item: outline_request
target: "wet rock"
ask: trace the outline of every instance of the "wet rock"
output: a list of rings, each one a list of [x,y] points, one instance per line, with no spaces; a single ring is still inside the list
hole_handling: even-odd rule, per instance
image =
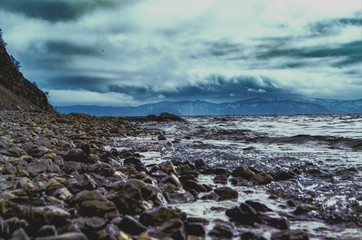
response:
[[[296,207],[296,205],[294,201],[290,199],[288,201],[287,199],[287,203],[286,201],[288,207]]]
[[[207,192],[207,190],[203,185],[199,183],[195,180],[188,180],[182,183],[183,187],[186,191],[195,190],[198,192]]]
[[[233,236],[233,232],[230,226],[222,224],[218,225],[216,225],[208,234],[211,238],[220,239],[231,239]]]
[[[119,214],[115,205],[113,202],[109,201],[98,192],[96,191],[85,191],[76,196],[76,199],[78,196],[76,208],[78,212],[79,215],[84,216],[92,217],[95,216],[100,216],[108,218],[112,218],[118,216]]]
[[[266,205],[256,201],[249,200],[248,199],[245,203],[252,207],[252,208],[258,212],[270,212],[268,211],[272,212],[272,210],[266,206]]]
[[[123,219],[116,225],[123,231],[132,235],[138,235],[145,231],[147,228],[142,224],[137,221],[137,220],[130,216],[127,215],[123,217]]]
[[[30,240],[29,236],[27,234],[24,230],[23,228],[19,228],[21,229],[17,229],[12,235],[12,238],[10,239],[23,240]]]
[[[109,164],[101,162],[102,163],[97,163],[93,164],[88,167],[87,172],[91,172],[96,173],[102,176],[108,177],[112,177],[114,175],[115,171],[114,167],[113,167]]]
[[[295,177],[297,175],[294,172],[290,171],[282,170],[278,170],[280,171],[277,171],[271,174],[271,175],[275,181],[283,181],[291,179]]]
[[[202,169],[204,169],[206,166],[205,162],[201,159],[198,159],[197,161],[196,159],[194,163],[197,170]]]
[[[161,113],[160,116],[157,117],[157,121],[162,121],[160,122],[169,121],[185,121],[182,118],[172,114],[165,112],[163,113]]]
[[[140,216],[140,221],[143,225],[148,226],[159,226],[172,219],[178,219],[185,220],[186,218],[186,213],[185,213],[180,210],[176,208],[177,209],[163,207],[159,207],[148,212],[144,213]]]
[[[98,188],[97,184],[93,178],[89,175],[87,174],[75,175],[75,173],[73,173],[74,177],[67,180],[67,184],[66,185],[69,190],[74,193],[77,193],[82,191],[83,190],[93,190]]]
[[[8,157],[20,158],[23,155],[27,155],[27,153],[23,150],[18,147],[12,147],[10,148],[4,149],[0,149],[0,154]]]
[[[223,175],[219,175],[215,176],[215,178],[213,180],[215,184],[221,184],[226,185],[228,181],[228,177],[230,176],[224,174]]]
[[[88,240],[87,236],[85,234],[77,232],[70,232],[72,233],[67,233],[59,235],[46,237],[39,237],[34,240]]]
[[[62,167],[61,166],[61,170],[68,174],[70,174],[74,172],[82,173],[86,172],[87,166],[85,163],[78,162],[72,161],[66,161]]]
[[[257,220],[258,218],[257,213],[252,207],[247,204],[243,203],[241,203],[239,207],[234,207],[226,210],[225,214],[228,216],[231,221],[239,223],[244,225],[248,225],[253,226]]]
[[[159,232],[157,235],[160,236],[161,239],[166,239],[164,238],[171,239],[186,239],[186,235],[184,225],[182,221],[178,219],[173,219],[171,220],[160,227]]]
[[[307,233],[301,230],[285,230],[287,231],[283,231],[277,232],[272,234],[271,239],[272,240],[308,240],[309,238]]]
[[[169,183],[173,185],[178,188],[181,188],[182,186],[180,181],[176,175],[172,174],[169,174],[171,175],[165,177],[160,181],[163,183]]]
[[[86,143],[82,144],[81,143],[80,149],[84,151],[82,152],[84,152],[86,156],[89,156],[91,152],[91,145]]]
[[[297,206],[295,210],[292,213],[295,215],[302,215],[306,214],[311,211],[311,208],[305,205],[300,205],[302,206]]]
[[[161,164],[160,165],[161,170],[164,171],[164,172],[169,174],[174,173],[176,174],[176,169],[174,165],[169,161],[167,161]]]
[[[290,224],[287,218],[286,217],[282,217],[275,213],[273,213],[267,212],[269,213],[265,213],[259,214],[259,218],[261,222],[262,223],[279,229],[284,230],[289,229],[290,225]]]
[[[147,184],[140,180],[132,179],[127,182],[119,184],[117,189],[118,193],[113,195],[110,199],[114,202],[118,209],[122,214],[126,214],[131,215],[140,214],[147,210],[153,206],[164,206],[167,202],[162,192],[158,187]]]
[[[0,219],[0,238],[10,238],[10,237],[16,230],[21,228],[26,229],[29,225],[29,224],[26,220],[17,218],[18,217],[13,217],[4,221]]]
[[[30,152],[30,155],[35,158],[40,158],[44,156],[45,154],[49,152],[49,149],[43,146],[33,146]]]
[[[53,236],[57,235],[57,231],[55,226],[53,225],[45,225],[43,226],[42,226],[38,232],[37,236],[40,237],[46,237]]]
[[[215,175],[225,175],[229,176],[231,174],[230,170],[229,170],[225,168],[222,168],[218,167],[220,168],[215,168],[213,172]]]
[[[241,234],[240,237],[241,240],[265,240],[267,239],[263,237],[256,234],[252,232],[245,232]]]
[[[131,157],[126,158],[123,162],[124,164],[125,165],[132,165],[141,166],[143,165],[142,161],[138,158],[133,156]]]
[[[0,173],[3,175],[16,175],[14,174],[18,171],[17,170],[12,164],[6,162],[5,164],[1,166],[0,164]]]
[[[64,157],[64,161],[69,161],[80,162],[89,163],[90,161],[90,160],[83,150],[79,148],[75,148],[77,149],[73,149],[69,151],[68,151]]]
[[[206,231],[204,225],[202,223],[194,222],[186,222],[185,227],[186,234],[189,235],[196,236],[205,237],[206,233]]]
[[[265,185],[271,183],[273,180],[273,178],[269,175],[263,172],[256,174],[249,180],[251,181],[256,185]]]
[[[219,199],[220,201],[227,200],[237,199],[238,197],[238,192],[235,190],[229,187],[218,187],[220,188],[216,188],[214,191],[219,197]]]
[[[218,201],[220,197],[219,196],[216,192],[212,192],[207,194],[206,194],[201,197],[202,200],[211,200]]]
[[[163,140],[167,140],[166,136],[162,134],[161,133],[158,137],[158,140],[163,141]]]
[[[186,191],[185,193],[181,193],[177,192],[169,194],[168,196],[168,200],[170,204],[188,203],[193,202],[198,198],[198,196],[196,192],[190,192]]]
[[[44,207],[36,207],[32,209],[32,218],[44,224],[51,224],[57,226],[63,225],[67,220],[71,218],[71,214],[61,208],[53,206],[46,206]]]
[[[35,176],[41,173],[58,173],[60,170],[59,166],[54,163],[53,162],[52,160],[48,159],[41,159],[39,160],[34,160],[29,163],[26,169],[30,174],[30,175]]]
[[[248,166],[244,165],[237,167],[231,174],[232,176],[236,178],[240,177],[245,179],[249,179],[253,177],[256,174],[250,170]]]

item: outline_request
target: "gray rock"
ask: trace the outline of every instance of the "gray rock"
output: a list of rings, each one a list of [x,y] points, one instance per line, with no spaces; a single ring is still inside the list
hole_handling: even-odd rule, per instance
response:
[[[219,198],[220,201],[227,200],[238,199],[238,192],[235,190],[229,187],[219,187],[214,190],[214,192],[218,194]]]
[[[140,216],[140,222],[146,226],[160,226],[164,224],[166,222],[171,220],[172,219],[178,219],[185,220],[186,218],[186,213],[185,213],[178,209],[169,208],[163,207],[159,207],[148,212],[144,213]]]
[[[307,233],[301,230],[285,230],[287,231],[283,231],[277,232],[272,234],[271,239],[272,240],[308,240],[309,238]]]

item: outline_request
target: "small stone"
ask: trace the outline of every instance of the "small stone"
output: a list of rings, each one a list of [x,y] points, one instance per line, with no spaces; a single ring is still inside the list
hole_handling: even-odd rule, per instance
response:
[[[143,165],[142,161],[138,158],[133,156],[131,157],[126,158],[123,162],[124,164],[125,165],[132,165],[141,166]]]
[[[171,239],[186,239],[185,227],[182,221],[178,219],[172,219],[160,227],[159,232],[157,235],[159,235],[161,239],[166,239],[164,238]]]
[[[57,231],[54,225],[45,225],[41,227],[37,235],[39,237],[46,237],[53,236],[57,235]]]
[[[241,234],[240,237],[241,240],[265,240],[267,239],[261,236],[258,236],[257,234],[250,232],[245,232]]]
[[[91,152],[91,148],[90,144],[82,144],[80,147],[80,149],[82,149],[84,153],[88,156],[89,156]]]
[[[231,200],[238,199],[238,192],[235,190],[229,187],[219,187],[214,190],[214,192],[218,194],[219,198],[220,201],[227,200]]]
[[[69,151],[68,152],[64,157],[64,161],[68,161],[81,162],[87,163],[89,162],[89,158],[88,157],[81,148],[77,148]]]
[[[306,214],[312,210],[307,206],[303,205],[299,206],[292,212],[295,215],[302,215]]]
[[[59,235],[46,237],[41,237],[34,239],[37,240],[88,240],[87,236],[82,233],[74,232],[70,232],[72,233],[67,233]]]
[[[231,239],[233,236],[233,232],[231,228],[231,227],[228,226],[223,224],[222,225],[220,224],[221,225],[216,225],[208,234],[209,236],[214,237],[218,239]]]
[[[76,208],[81,216],[86,216],[90,217],[97,216],[104,216],[107,218],[109,218],[117,216],[118,214],[117,208],[113,202],[109,201],[105,198],[98,192],[94,190],[95,191],[90,191],[82,193],[79,198],[78,201],[78,205],[77,203]]]
[[[205,227],[204,227],[202,223],[188,222],[185,225],[185,230],[187,234],[188,235],[204,237],[206,233]]]
[[[246,200],[248,201],[244,202],[253,208],[258,212],[270,212],[268,211],[272,212],[272,210],[266,206],[267,205],[254,201],[250,200]]]
[[[29,236],[27,234],[24,230],[23,228],[21,228],[17,229],[12,235],[12,238],[10,239],[23,240],[30,240]]]
[[[178,209],[175,209],[163,207],[159,207],[143,214],[140,217],[140,222],[146,226],[159,226],[172,219],[178,219],[185,220],[186,218],[186,213],[185,213]]]
[[[267,213],[259,214],[259,218],[261,221],[263,223],[270,226],[283,230],[289,229],[290,225],[288,220],[286,217],[282,217],[275,213],[271,213],[269,212]]]
[[[137,220],[130,216],[127,215],[123,217],[123,218],[117,226],[123,231],[132,235],[138,235],[145,231],[146,229],[146,227],[142,224],[137,221]]]
[[[301,230],[285,230],[287,231],[283,231],[277,232],[272,234],[271,239],[272,240],[308,240],[309,238],[307,233]]]
[[[225,213],[230,219],[230,220],[244,225],[248,225],[253,226],[257,220],[257,213],[252,207],[247,204],[243,203],[241,203],[239,207],[235,207],[230,209],[227,209]]]
[[[158,140],[162,141],[163,140],[167,140],[166,136],[162,134],[161,133],[158,137]]]
[[[231,174],[232,176],[237,178],[238,177],[244,178],[245,179],[249,179],[255,175],[254,172],[251,171],[248,166],[244,165],[237,167]]]
[[[176,173],[176,170],[174,165],[169,161],[162,163],[160,167],[162,168],[160,169],[169,174],[172,173]]]
[[[218,201],[219,199],[219,195],[217,193],[213,192],[206,194],[201,197],[202,200],[211,200]]]
[[[271,183],[273,180],[273,178],[269,175],[263,172],[256,174],[249,180],[251,181],[256,185],[265,185]]]
[[[221,184],[226,185],[228,180],[228,177],[230,176],[226,175],[222,174],[224,175],[219,175],[215,176],[215,178],[213,180],[215,184]]]
[[[183,187],[186,191],[190,191],[192,189],[196,190],[198,192],[207,192],[207,190],[203,185],[199,183],[195,180],[188,180],[182,183]]]
[[[46,224],[52,224],[58,226],[64,224],[67,220],[71,218],[71,214],[68,212],[58,207],[52,206],[46,206],[44,207],[37,207],[32,209],[33,216],[32,217]]]

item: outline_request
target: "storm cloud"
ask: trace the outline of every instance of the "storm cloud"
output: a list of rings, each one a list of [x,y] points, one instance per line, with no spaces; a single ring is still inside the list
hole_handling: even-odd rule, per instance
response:
[[[62,22],[73,21],[78,19],[84,15],[90,13],[95,10],[100,9],[110,9],[130,1],[114,0],[79,0],[75,1],[71,0],[39,0],[35,1],[23,0],[2,0],[2,6],[5,10],[19,14],[25,15],[26,17],[45,20],[51,22]]]
[[[92,1],[50,0],[34,1],[16,0],[5,0],[2,6],[2,26],[9,50],[22,64],[22,71],[26,77],[37,82],[38,86],[50,92],[50,100],[57,105],[86,104],[93,104],[97,97],[102,105],[130,105],[167,100],[206,100],[218,102],[265,96],[303,96],[321,98],[352,99],[362,98],[362,38],[361,34],[362,16],[360,0],[351,0],[347,2],[321,0],[317,3],[313,1],[284,0],[272,1],[266,0],[226,1],[208,0],[193,1],[165,0],[120,1],[112,0]],[[70,97],[76,93],[84,98]]]

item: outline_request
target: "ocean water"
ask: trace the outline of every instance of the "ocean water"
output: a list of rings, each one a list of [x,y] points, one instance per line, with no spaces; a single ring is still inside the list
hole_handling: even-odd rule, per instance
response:
[[[234,206],[246,200],[257,200],[265,204],[275,211],[280,212],[289,216],[294,209],[286,206],[286,201],[291,200],[308,206],[312,209],[307,215],[291,217],[291,229],[304,229],[309,233],[312,239],[362,239],[361,227],[362,219],[362,115],[296,115],[294,116],[242,116],[220,117],[187,117],[185,122],[166,122],[160,123],[150,122],[142,123],[143,127],[149,130],[154,134],[136,137],[115,138],[112,146],[121,149],[133,149],[139,151],[143,156],[142,161],[146,164],[157,164],[167,160],[176,161],[193,161],[201,159],[208,165],[215,168],[220,167],[232,170],[241,164],[245,164],[252,168],[272,174],[280,171],[297,173],[292,179],[281,181],[275,181],[270,184],[262,186],[234,186],[228,183],[230,187],[237,189],[239,193],[239,199],[235,201],[216,202],[199,200],[192,204],[178,204],[177,206],[190,215],[206,217],[212,219],[209,228],[216,224],[215,219],[227,221],[224,211],[212,211],[212,207],[226,208]],[[259,233],[268,238],[275,229],[266,226],[251,230]],[[214,175],[201,175],[199,181],[217,187],[213,181]],[[167,141],[160,141],[156,138],[161,132],[167,137]],[[247,230],[240,227],[240,231]]]

